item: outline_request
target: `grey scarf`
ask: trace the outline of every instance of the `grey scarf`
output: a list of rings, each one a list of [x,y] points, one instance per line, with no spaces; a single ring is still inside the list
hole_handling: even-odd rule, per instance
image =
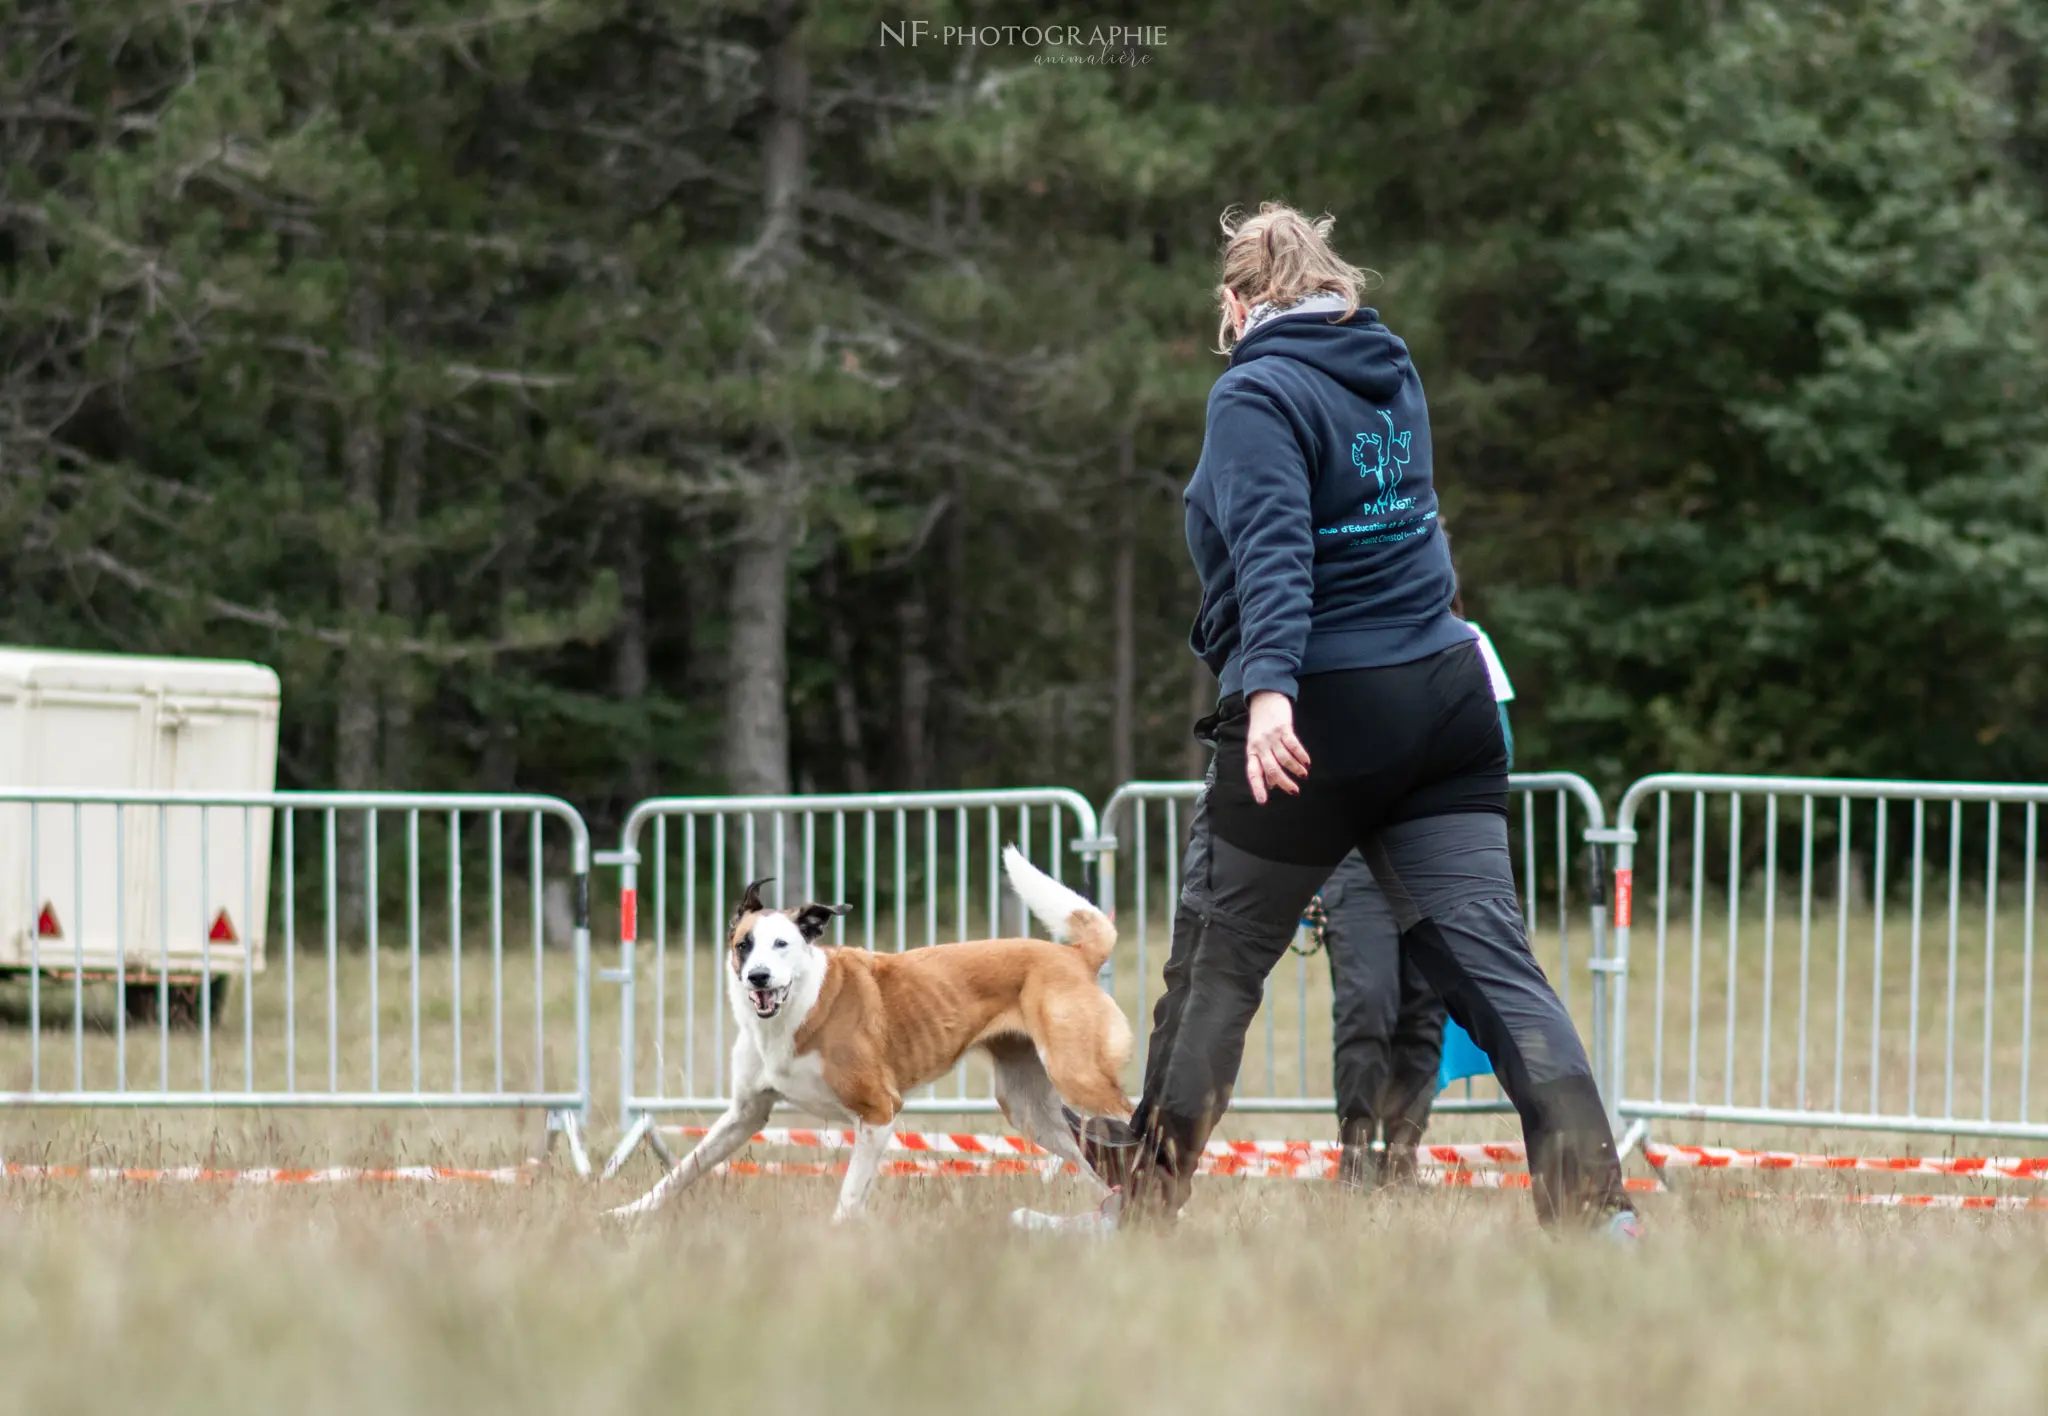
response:
[[[1344,296],[1331,291],[1317,291],[1288,302],[1273,303],[1261,302],[1250,309],[1243,329],[1238,337],[1240,342],[1262,324],[1278,315],[1326,312],[1335,313],[1343,311],[1348,303]]]

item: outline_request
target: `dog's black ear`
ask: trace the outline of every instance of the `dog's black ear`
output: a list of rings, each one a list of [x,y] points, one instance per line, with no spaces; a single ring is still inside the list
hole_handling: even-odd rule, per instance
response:
[[[812,903],[805,906],[794,915],[794,920],[805,939],[814,941],[821,937],[833,918],[849,914],[853,908],[851,904],[828,905]]]
[[[748,883],[734,912],[733,924],[749,913],[758,912],[766,908],[760,894],[761,889],[772,882],[776,877],[765,877]]]

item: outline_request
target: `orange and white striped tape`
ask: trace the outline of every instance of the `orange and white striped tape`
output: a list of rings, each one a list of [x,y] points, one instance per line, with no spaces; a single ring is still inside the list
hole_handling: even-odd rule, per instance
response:
[[[2039,1210],[2048,1208],[2048,1197],[2034,1196],[1993,1196],[1894,1194],[1854,1194],[1831,1197],[1845,1203],[1905,1208],[1980,1211]]]
[[[475,1182],[516,1185],[534,1178],[535,1167],[506,1167],[491,1169],[470,1169],[430,1166],[379,1168],[346,1167],[229,1169],[206,1167],[141,1168],[93,1167],[7,1163],[1,1171],[9,1179],[145,1183],[211,1183],[235,1185],[304,1185],[411,1182]]]
[[[1525,1147],[1519,1142],[1427,1144],[1416,1147],[1417,1158],[1424,1162],[1457,1167],[1480,1165],[1519,1165],[1526,1161]],[[1211,1140],[1205,1148],[1205,1156],[1261,1157],[1274,1156],[1327,1159],[1333,1165],[1343,1150],[1340,1142],[1324,1140],[1311,1141]]]
[[[1042,1173],[1032,1161],[1012,1157],[982,1157],[904,1158],[884,1161],[879,1173],[884,1176],[910,1178],[958,1178],[1000,1175],[1038,1175]],[[1285,1156],[1225,1157],[1220,1165],[1207,1156],[1198,1168],[1197,1175],[1248,1178],[1326,1179],[1334,1177],[1336,1163],[1319,1158],[1303,1164]],[[1430,1164],[1418,1168],[1418,1177],[1423,1183],[1451,1188],[1528,1189],[1531,1179],[1525,1172],[1479,1171],[1459,1167]],[[844,1161],[733,1161],[719,1167],[719,1173],[743,1177],[838,1177],[847,1173]],[[1632,1192],[1655,1190],[1656,1181],[1632,1176],[1623,1183]]]
[[[2048,1157],[2016,1158],[1953,1157],[1937,1158],[1835,1156],[1653,1143],[1644,1146],[1645,1160],[1659,1169],[1695,1168],[1720,1169],[1853,1171],[1991,1178],[2048,1180]]]
[[[905,1158],[884,1161],[878,1171],[880,1176],[902,1178],[955,1178],[1012,1175],[1041,1176],[1040,1163],[1020,1158],[988,1157],[965,1159],[954,1158],[938,1159]],[[799,1176],[842,1177],[849,1167],[845,1161],[751,1161],[734,1160],[723,1163],[714,1173],[746,1177],[761,1176]]]
[[[1644,1158],[1655,1168],[1854,1171],[1968,1177],[2048,1180],[2048,1157],[1965,1157],[1933,1158],[1837,1156],[1703,1146],[1650,1143],[1644,1146]],[[1243,1167],[1259,1161],[1267,1169],[1335,1164],[1342,1146],[1331,1140],[1210,1140],[1205,1149],[1205,1167],[1212,1173],[1249,1173]],[[889,1138],[891,1152],[927,1155],[1046,1157],[1048,1153],[1031,1141],[1009,1134],[896,1132]],[[1524,1164],[1527,1152],[1521,1142],[1423,1144],[1416,1149],[1420,1161],[1459,1168]],[[769,1128],[754,1134],[752,1143],[776,1147],[841,1150],[853,1147],[856,1133],[846,1129]],[[694,1139],[705,1134],[705,1127],[670,1127],[667,1132]]]
[[[989,1134],[900,1132],[891,1134],[889,1148],[897,1157],[884,1162],[882,1174],[932,1177],[1046,1174],[1074,1170],[1022,1137]],[[1336,1173],[1342,1146],[1332,1141],[1246,1141],[1210,1141],[1197,1168],[1197,1175],[1253,1178],[1332,1179]],[[1418,1147],[1422,1177],[1431,1183],[1464,1188],[1528,1188],[1528,1174],[1470,1169],[1472,1163],[1496,1165],[1521,1161],[1524,1153],[1519,1142]],[[771,1128],[755,1133],[752,1143],[769,1147],[839,1151],[853,1148],[856,1133],[842,1129]],[[843,1175],[843,1162],[729,1160],[721,1170],[736,1176]],[[1655,1190],[1658,1183],[1650,1178],[1625,1181],[1630,1190]],[[706,1127],[669,1128],[686,1138],[702,1137]]]
[[[2008,1196],[1850,1193],[1822,1194],[1806,1192],[1751,1192],[1739,1192],[1732,1197],[1749,1200],[1803,1203],[1840,1204],[1921,1210],[1984,1211],[2031,1211],[2048,1210],[2048,1196]]]
[[[1049,1153],[1023,1137],[1001,1134],[895,1132],[890,1138],[889,1151],[945,1155],[984,1155],[1046,1157]],[[1319,1160],[1334,1166],[1342,1148],[1336,1141],[1276,1140],[1211,1140],[1204,1149],[1206,1158],[1246,1160],[1257,1157],[1273,1157],[1301,1164]],[[1418,1160],[1454,1166],[1521,1164],[1527,1154],[1521,1142],[1419,1146]],[[790,1148],[838,1150],[853,1148],[856,1133],[849,1129],[768,1128],[754,1134],[753,1144]],[[665,1132],[693,1139],[705,1135],[707,1127],[669,1127]]]
[[[944,1155],[1047,1157],[1049,1153],[1027,1139],[1014,1135],[896,1132],[890,1136],[889,1151]],[[852,1149],[857,1132],[847,1129],[769,1128],[756,1132],[751,1139],[752,1144],[791,1148],[841,1150]],[[665,1127],[663,1131],[695,1140],[708,1133],[706,1127]]]

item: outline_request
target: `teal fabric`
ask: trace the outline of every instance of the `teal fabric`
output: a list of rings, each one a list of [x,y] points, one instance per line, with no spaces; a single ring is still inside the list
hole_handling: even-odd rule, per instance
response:
[[[1442,1090],[1456,1081],[1471,1077],[1492,1075],[1494,1070],[1490,1058],[1455,1020],[1446,1017],[1438,1075],[1438,1090]]]

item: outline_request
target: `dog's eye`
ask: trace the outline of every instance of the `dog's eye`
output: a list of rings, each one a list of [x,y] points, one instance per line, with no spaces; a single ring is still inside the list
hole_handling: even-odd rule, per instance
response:
[[[782,939],[777,939],[774,944],[774,948],[779,950],[786,947],[787,941]]]

